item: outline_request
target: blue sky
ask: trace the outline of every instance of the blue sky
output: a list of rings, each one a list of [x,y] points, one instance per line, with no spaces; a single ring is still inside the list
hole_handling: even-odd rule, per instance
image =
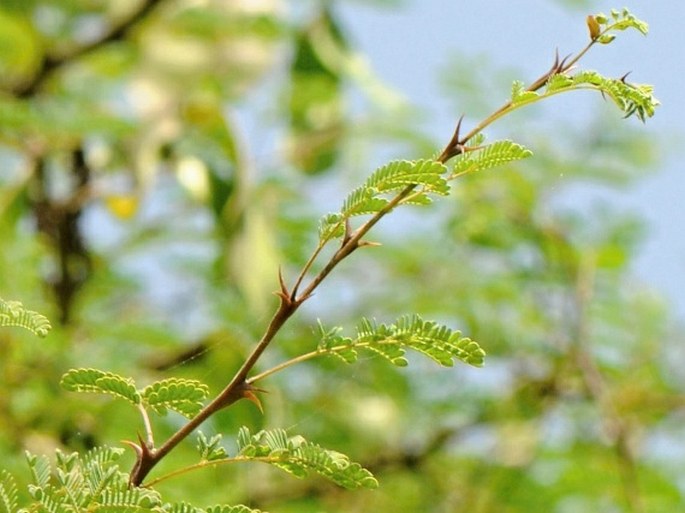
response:
[[[481,7],[477,2],[406,0],[397,8],[380,8],[358,2],[345,3],[340,12],[355,44],[369,59],[373,68],[383,81],[433,117],[432,133],[449,135],[453,129],[454,115],[444,115],[448,101],[439,85],[439,74],[455,55],[487,55],[492,68],[515,68],[526,74],[521,79],[534,79],[550,66],[554,48],[558,47],[562,56],[584,46],[587,36],[584,21],[586,15],[625,6],[650,25],[650,34],[645,38],[636,33],[623,33],[619,40],[605,48],[599,48],[584,61],[585,66],[615,77],[631,70],[631,81],[654,84],[662,106],[644,128],[645,133],[663,140],[664,153],[657,170],[648,174],[631,189],[612,196],[613,201],[638,213],[647,222],[648,234],[635,265],[636,276],[660,292],[672,303],[680,319],[685,318],[685,238],[680,234],[685,223],[684,178],[682,172],[684,134],[682,118],[685,113],[685,38],[681,26],[685,13],[685,2],[636,2],[618,4],[604,1],[592,2],[592,9],[571,9],[551,0],[535,0],[520,2],[508,0],[490,0]],[[593,100],[584,99],[585,108],[591,108]],[[507,91],[510,85],[506,83],[501,91]]]

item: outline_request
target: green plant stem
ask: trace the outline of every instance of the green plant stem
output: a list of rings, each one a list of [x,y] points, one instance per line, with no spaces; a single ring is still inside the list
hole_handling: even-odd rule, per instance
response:
[[[167,480],[187,473],[197,469],[228,464],[248,462],[260,462],[269,464],[278,463],[282,461],[288,461],[283,458],[278,456],[259,456],[249,457],[238,455],[239,456],[223,458],[215,460],[204,460],[194,464],[184,467],[175,470],[151,480],[143,486],[146,488],[150,488],[159,483]]]
[[[245,382],[247,375],[276,334],[287,320],[296,310],[299,305],[282,296],[280,306],[272,318],[264,334],[251,353],[228,385],[208,404],[195,416],[177,431],[161,446],[157,449],[150,447],[139,447],[137,461],[130,478],[131,484],[135,486],[140,486],[147,475],[167,454],[206,420],[215,413],[244,397],[248,386]]]
[[[249,378],[247,381],[248,384],[253,384],[287,368],[299,363],[310,360],[317,357],[332,353],[333,349],[324,351],[318,350],[309,352],[285,361]]]

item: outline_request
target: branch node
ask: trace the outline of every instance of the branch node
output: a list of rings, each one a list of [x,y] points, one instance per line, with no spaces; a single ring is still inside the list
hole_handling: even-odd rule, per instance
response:
[[[441,154],[437,159],[438,162],[444,163],[456,156],[463,153],[465,141],[461,141],[460,134],[461,128],[464,117],[463,113],[459,118],[452,137]]]

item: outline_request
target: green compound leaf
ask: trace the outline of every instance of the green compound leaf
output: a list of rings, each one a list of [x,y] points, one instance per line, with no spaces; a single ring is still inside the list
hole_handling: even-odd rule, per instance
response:
[[[111,394],[124,399],[135,405],[140,404],[141,398],[132,379],[123,377],[112,373],[90,368],[83,368],[79,369],[72,369],[63,375],[60,383],[63,388],[69,391],[95,393]]]
[[[51,325],[48,319],[44,316],[34,311],[25,309],[21,302],[17,301],[6,301],[0,298],[0,327],[20,327],[28,330],[41,337],[45,337],[51,329]]]
[[[84,454],[57,451],[54,458],[26,453],[33,481],[28,487],[31,502],[18,510],[17,501],[18,494],[14,479],[7,473],[0,470],[0,513],[18,513],[22,512],[53,513],[87,512],[104,513],[141,513],[146,512],[171,513],[264,513],[241,505],[236,506],[220,505],[204,509],[185,503],[163,503],[161,496],[157,491],[143,487],[129,487],[129,474],[123,471],[117,466],[124,449],[102,446],[93,449]],[[218,438],[214,437],[204,445],[210,447]]]
[[[514,161],[523,159],[531,156],[533,152],[521,145],[508,140],[500,140],[478,149],[467,152],[459,156],[455,163],[450,178],[473,172],[480,171],[495,167]]]
[[[129,488],[128,474],[121,472],[116,462],[124,451],[120,448],[98,447],[84,454],[56,452],[54,467],[51,467],[48,456],[40,457],[27,453],[27,459],[34,481],[29,487],[29,494],[35,502],[28,511],[41,511],[60,512],[83,511],[107,513],[128,512],[159,511],[162,503],[159,494],[152,490],[141,488]]]
[[[629,29],[635,29],[644,35],[648,35],[649,27],[647,23],[637,18],[626,8],[625,8],[620,11],[613,9],[612,10],[609,17],[602,13],[595,15],[594,18],[602,28],[603,33],[613,30],[623,31]]]
[[[553,75],[547,80],[546,87],[546,93],[549,93],[571,87],[574,85],[574,79],[566,75],[557,73]]]
[[[594,71],[583,71],[572,77],[575,86],[582,88],[586,88],[595,89],[610,97],[619,108],[625,113],[625,118],[635,114],[643,123],[648,117],[653,117],[656,107],[661,104],[653,95],[653,86],[645,84],[632,84],[627,82],[623,79],[614,79],[605,77]]]
[[[402,203],[407,204],[423,205],[431,203],[430,195],[447,195],[449,191],[449,186],[443,176],[447,169],[442,163],[432,160],[423,160],[411,161],[401,160],[391,162],[379,168],[368,178],[364,184],[351,192],[344,201],[340,212],[326,214],[319,223],[319,237],[322,242],[342,237],[345,231],[345,223],[351,218],[356,216],[376,213],[388,205],[388,198],[381,196],[402,190],[409,186],[417,186],[416,192],[408,196]]]
[[[243,505],[229,506],[223,505],[221,506],[214,506],[206,509],[205,512],[208,513],[267,513],[257,509],[253,509]]]
[[[208,439],[201,430],[198,433],[198,439],[197,448],[200,454],[201,460],[206,461],[213,461],[226,458],[227,454],[225,448],[221,446],[222,436],[221,434],[217,434]]]
[[[39,487],[43,487],[48,485],[50,480],[51,474],[50,462],[48,457],[44,455],[38,456],[26,451],[25,454],[34,484]]]
[[[18,505],[17,498],[17,487],[13,476],[3,469],[0,473],[0,506],[4,513],[16,513]]]
[[[203,509],[195,507],[187,503],[183,502],[182,503],[178,503],[167,505],[162,509],[166,513],[204,513]]]
[[[443,176],[447,170],[444,164],[434,160],[419,160],[415,161],[400,160],[389,163],[377,169],[367,180],[364,187],[373,189],[380,193],[401,190],[410,185],[421,185],[426,192],[442,195],[447,195],[449,191],[449,186]]]
[[[350,217],[368,214],[372,214],[377,212],[387,205],[388,201],[386,199],[377,197],[378,191],[372,188],[362,186],[352,191],[348,196],[344,202],[341,211],[342,219],[349,219]]]
[[[256,459],[273,465],[299,478],[305,477],[314,472],[345,488],[351,489],[363,487],[368,488],[376,488],[379,484],[370,472],[357,463],[350,461],[347,456],[336,451],[325,449],[316,444],[310,443],[300,436],[289,437],[285,431],[281,429],[262,431],[252,435],[247,427],[242,427],[239,432],[238,441],[239,455],[247,459]]]
[[[379,324],[364,318],[357,327],[357,334],[355,338],[343,337],[338,334],[339,328],[327,331],[321,326],[319,332],[323,335],[319,347],[319,352],[340,357],[347,363],[353,363],[357,358],[357,352],[362,349],[380,355],[396,366],[405,367],[408,363],[405,357],[405,349],[411,349],[427,356],[440,365],[449,367],[453,366],[455,359],[476,367],[483,366],[485,352],[477,343],[455,331],[431,321],[425,321],[419,315],[401,317],[392,325]]]
[[[524,82],[516,80],[512,83],[511,96],[511,101],[513,105],[519,104],[528,101],[533,100],[539,97],[538,93],[534,91],[527,91]]]
[[[322,217],[319,223],[319,237],[321,241],[325,241],[337,238],[341,238],[344,236],[345,228],[345,220],[341,214],[337,213],[329,213]]]
[[[179,378],[170,378],[153,383],[145,388],[142,392],[142,398],[144,403],[157,413],[163,415],[167,413],[167,410],[173,410],[189,418],[193,417],[202,409],[203,405],[209,394],[209,388],[204,384],[196,380],[192,380]]]

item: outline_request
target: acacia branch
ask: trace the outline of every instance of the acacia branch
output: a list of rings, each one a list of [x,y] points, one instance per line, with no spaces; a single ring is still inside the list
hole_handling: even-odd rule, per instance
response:
[[[146,477],[158,462],[213,414],[243,398],[256,400],[252,383],[266,376],[290,366],[294,361],[287,362],[248,380],[248,375],[283,326],[337,266],[359,248],[372,243],[362,240],[374,226],[413,193],[418,184],[410,184],[399,192],[368,220],[353,232],[347,222],[345,232],[339,247],[329,260],[300,293],[299,289],[314,262],[320,256],[324,243],[320,242],[298,275],[291,290],[286,285],[279,272],[280,289],[277,293],[280,299],[280,304],[263,335],[243,364],[225,388],[193,418],[175,433],[159,448],[150,447],[140,440],[140,446],[130,443],[136,450],[138,457],[130,478],[131,483],[136,486],[140,486]],[[487,126],[520,107],[524,102],[517,104],[509,101],[478,124],[464,138],[460,134],[462,118],[458,123],[451,139],[435,161],[444,164],[454,157],[473,149],[465,146],[470,139]],[[567,59],[559,60],[558,53],[551,68],[528,87],[528,91],[535,91],[543,87],[554,74],[566,72],[582,57],[595,42],[594,38],[581,52],[567,62]],[[317,353],[309,353],[296,361],[303,361],[312,357]]]

